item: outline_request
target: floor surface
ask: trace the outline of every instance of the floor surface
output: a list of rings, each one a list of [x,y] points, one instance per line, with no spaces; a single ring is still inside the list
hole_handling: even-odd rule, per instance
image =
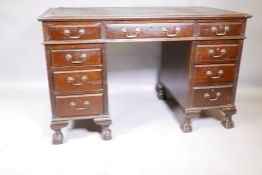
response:
[[[163,101],[157,99],[154,89],[150,86],[133,86],[127,83],[111,83],[109,90],[110,94],[110,109],[113,123],[111,127],[113,134],[113,141],[103,141],[91,122],[84,121],[71,123],[69,127],[63,130],[65,138],[65,144],[54,146],[50,143],[52,133],[49,128],[50,116],[49,98],[46,84],[41,89],[33,86],[2,88],[0,102],[1,109],[0,126],[0,175],[7,175],[70,175],[74,174],[81,175],[144,175],[220,175],[261,175],[262,169],[262,119],[261,115],[262,101],[262,89],[243,88],[238,90],[236,103],[238,112],[233,118],[235,122],[235,128],[228,130],[223,128],[218,119],[222,117],[214,111],[204,113],[202,118],[193,119],[193,133],[181,133],[179,126],[180,116],[179,110],[176,106],[172,109]]]

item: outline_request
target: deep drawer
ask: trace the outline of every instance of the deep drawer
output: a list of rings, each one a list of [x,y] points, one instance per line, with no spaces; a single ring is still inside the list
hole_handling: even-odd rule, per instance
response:
[[[51,62],[52,66],[57,67],[70,66],[74,66],[93,65],[101,65],[101,49],[99,48],[91,48],[89,49],[82,49],[62,50],[51,50]]]
[[[193,91],[193,104],[191,104],[195,107],[210,106],[221,105],[225,105],[232,104],[233,102],[233,87],[205,87],[201,88],[194,88]]]
[[[142,23],[122,24],[119,23],[115,24],[107,24],[106,27],[106,38],[113,39],[124,39],[143,38],[165,38],[182,37],[186,37],[193,36],[193,23]]]
[[[57,25],[52,25],[48,26],[48,40],[75,40],[92,39],[96,39],[100,38],[100,24],[98,23],[84,24],[76,25],[72,24],[68,24],[64,23],[65,24]]]
[[[61,117],[65,117],[89,115],[99,115],[103,114],[103,94],[90,94],[86,95],[68,96],[56,96],[55,101],[55,111],[57,116]]]
[[[71,91],[77,92],[91,90],[101,90],[102,88],[102,70],[100,69],[92,69],[92,70],[72,71],[58,71],[53,73],[54,84],[54,88],[56,92],[73,92]]]
[[[195,65],[194,67],[193,80],[195,84],[206,83],[223,83],[228,82],[232,83],[234,81],[235,75],[235,64],[226,64],[222,65]]]

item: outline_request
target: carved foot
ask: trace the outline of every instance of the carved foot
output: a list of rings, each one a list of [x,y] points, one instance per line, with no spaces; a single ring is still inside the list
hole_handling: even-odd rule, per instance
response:
[[[234,123],[231,116],[225,116],[222,121],[221,124],[227,129],[235,128],[234,127]]]
[[[63,135],[61,131],[62,130],[57,130],[57,132],[56,130],[54,134],[53,132],[52,139],[52,144],[57,145],[58,144],[62,144],[63,142]]]
[[[185,133],[193,132],[192,131],[191,119],[184,119],[184,120],[181,126],[181,130]]]
[[[55,145],[64,143],[63,142],[63,135],[61,131],[61,129],[67,126],[68,124],[69,123],[64,121],[62,122],[52,122],[50,126],[50,127],[54,132],[52,136],[52,143]]]
[[[184,120],[181,125],[181,130],[185,133],[193,132],[192,131],[191,119],[196,116],[200,116],[199,115],[201,111],[195,110],[194,111],[190,110],[190,108],[188,109],[183,109],[184,115],[185,115]]]
[[[235,107],[231,107],[229,108],[224,108],[220,110],[224,116],[223,121],[222,119],[221,124],[227,129],[235,128],[234,127],[234,123],[232,119],[232,114],[233,116],[236,112],[236,108]]]
[[[103,118],[98,118],[94,119],[94,121],[96,124],[101,126],[101,130],[102,138],[105,140],[110,140],[112,139],[111,130],[110,131],[109,127],[112,123],[111,119],[109,117],[105,117]]]
[[[156,85],[157,97],[161,100],[165,100],[167,97],[165,88],[160,84],[159,83]]]

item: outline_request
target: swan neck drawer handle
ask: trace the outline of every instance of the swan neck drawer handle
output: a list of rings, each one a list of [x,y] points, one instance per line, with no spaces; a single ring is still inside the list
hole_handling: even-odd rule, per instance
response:
[[[133,34],[128,34],[128,32],[126,28],[123,28],[122,31],[123,35],[127,38],[129,39],[134,38],[136,38],[140,33],[140,29],[138,28],[135,29],[135,33]]]
[[[217,27],[213,27],[211,28],[212,32],[216,34],[218,36],[225,36],[229,31],[230,30],[229,26],[225,26],[224,28],[224,32],[220,33],[218,32],[218,28]]]
[[[76,103],[72,101],[72,102],[69,103],[70,107],[71,107],[76,110],[79,111],[87,109],[91,104],[90,101],[86,101],[83,103],[83,107],[77,107],[77,104]]]
[[[66,29],[64,31],[64,35],[71,39],[78,39],[82,36],[80,35],[83,35],[87,32],[83,29],[79,29],[78,31],[78,35],[74,36],[71,36],[71,34],[70,30]]]
[[[219,58],[226,54],[226,49],[222,49],[220,50],[220,54],[216,55],[214,49],[211,49],[207,52],[214,58]]]
[[[73,56],[71,54],[67,54],[66,56],[66,60],[67,60],[74,64],[80,64],[81,63],[88,58],[88,55],[86,54],[82,54],[79,56],[77,61],[75,61],[73,60]]]
[[[208,76],[212,79],[217,79],[221,78],[221,77],[224,73],[224,71],[223,70],[219,70],[218,73],[218,75],[217,76],[213,76],[213,75],[212,71],[207,71],[206,74]]]
[[[182,30],[178,27],[175,28],[175,33],[174,34],[170,34],[167,28],[163,27],[165,28],[162,28],[162,32],[166,34],[166,36],[172,38],[172,37],[176,37],[181,31]]]
[[[73,77],[69,76],[68,78],[67,76],[67,82],[74,86],[80,86],[84,84],[84,82],[88,80],[88,77],[86,76],[82,76],[80,80],[82,81],[79,83],[75,83],[75,79]]]
[[[204,96],[204,98],[208,99],[210,101],[217,101],[221,95],[221,93],[219,92],[217,92],[214,98],[211,98],[210,94],[209,93],[205,93]]]

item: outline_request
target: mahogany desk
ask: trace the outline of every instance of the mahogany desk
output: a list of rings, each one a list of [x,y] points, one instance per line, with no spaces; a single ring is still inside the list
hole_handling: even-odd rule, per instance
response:
[[[198,115],[202,110],[211,109],[218,109],[225,115],[222,124],[225,128],[233,128],[234,126],[231,116],[237,112],[234,104],[240,63],[247,18],[252,17],[248,14],[211,8],[199,7],[139,7],[125,8],[118,8],[51,8],[38,18],[42,22],[46,55],[52,111],[51,129],[54,130],[53,139],[53,144],[59,144],[63,142],[63,136],[61,129],[66,126],[70,120],[85,119],[93,119],[95,123],[101,126],[103,139],[107,140],[111,139],[111,132],[109,128],[111,121],[108,108],[107,75],[106,43],[113,42],[162,42],[162,59],[156,88],[159,99],[165,99],[167,93],[177,100],[184,112],[184,120],[181,126],[183,132],[192,132],[191,118]]]

